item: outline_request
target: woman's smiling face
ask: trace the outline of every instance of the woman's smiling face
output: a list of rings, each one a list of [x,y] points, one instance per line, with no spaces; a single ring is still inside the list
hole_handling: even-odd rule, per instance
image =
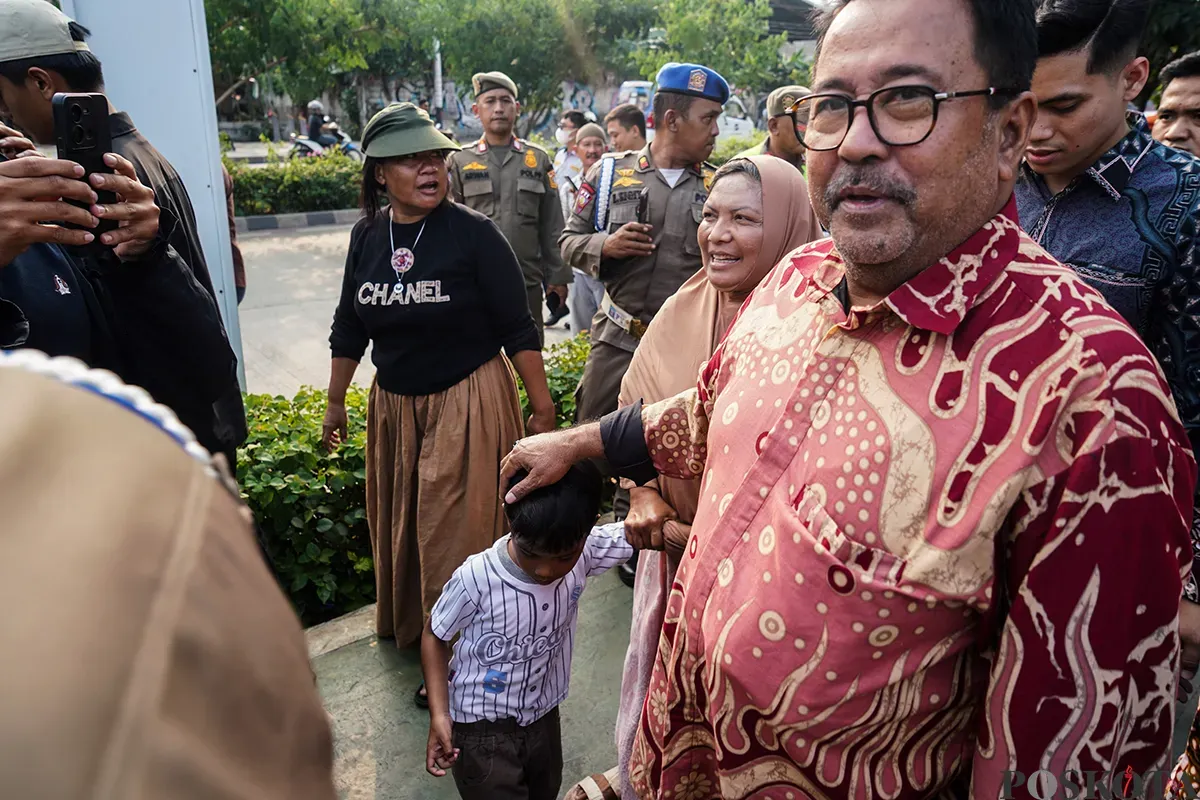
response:
[[[723,177],[714,184],[704,207],[703,217],[698,229],[698,239],[707,276],[711,284],[722,292],[753,289],[746,285],[756,268],[764,237],[762,195],[760,184],[746,173],[733,173]]]

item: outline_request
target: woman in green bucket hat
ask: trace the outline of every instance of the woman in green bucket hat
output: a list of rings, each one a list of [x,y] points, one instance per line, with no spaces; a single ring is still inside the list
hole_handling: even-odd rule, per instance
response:
[[[346,391],[369,344],[376,373],[370,394],[367,429],[367,510],[378,592],[376,628],[380,637],[394,637],[398,647],[415,646],[443,586],[466,557],[486,549],[507,531],[499,492],[499,463],[524,432],[513,366],[521,376],[533,411],[527,430],[537,433],[555,428],[555,410],[547,386],[537,330],[529,312],[521,269],[511,248],[490,219],[448,199],[447,154],[461,148],[437,130],[427,113],[409,102],[389,105],[370,120],[363,132],[362,218],[352,230],[341,295],[330,334],[332,366],[323,435],[327,448],[334,448],[347,437]],[[417,705],[427,705],[422,685],[416,692]]]

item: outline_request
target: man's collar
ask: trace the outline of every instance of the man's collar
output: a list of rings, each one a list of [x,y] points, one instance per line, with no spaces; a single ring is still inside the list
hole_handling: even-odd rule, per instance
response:
[[[853,308],[844,327],[856,328],[866,314],[886,306],[906,323],[916,328],[951,335],[961,323],[980,295],[1016,256],[1020,245],[1021,236],[1015,199],[1010,199],[1002,211],[957,248],[895,290],[873,308]],[[845,274],[845,267],[835,249],[813,273],[812,281],[822,294],[831,294]]]
[[[656,169],[651,150],[651,145],[649,142],[641,151],[638,155],[636,166],[636,171],[640,173],[648,172]],[[702,175],[702,163],[697,163],[689,165],[685,168],[697,175]]]
[[[517,136],[513,135],[507,147],[517,152],[522,152],[525,146]],[[475,152],[482,154],[487,153],[490,147],[487,142],[485,137],[481,136],[475,146]],[[497,146],[497,149],[506,149],[502,146]]]
[[[111,134],[112,137],[118,137],[136,132],[136,128],[134,125],[130,116],[127,112],[117,112],[109,115]]]
[[[648,172],[654,169],[653,159],[651,153],[651,147],[648,142],[647,145],[642,149],[638,155],[636,167],[637,172],[641,173]]]
[[[1141,113],[1131,112],[1126,116],[1130,130],[1117,144],[1103,155],[1086,173],[1091,177],[1115,199],[1119,200],[1122,193],[1127,186],[1141,158],[1155,145],[1148,122]]]
[[[1130,131],[1081,175],[1090,178],[1114,201],[1119,201],[1140,161],[1156,144],[1151,134],[1150,126],[1142,114],[1130,111],[1126,116]],[[1023,179],[1045,189],[1045,180],[1033,171],[1027,162],[1022,162],[1021,169]]]

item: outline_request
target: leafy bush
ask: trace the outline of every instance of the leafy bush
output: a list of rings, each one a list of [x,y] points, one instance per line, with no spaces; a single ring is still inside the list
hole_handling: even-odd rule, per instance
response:
[[[715,166],[719,167],[740,153],[750,148],[761,144],[766,135],[762,132],[757,132],[749,136],[727,136],[719,138],[713,152],[708,161]]]
[[[570,427],[575,421],[576,408],[575,391],[581,379],[590,348],[590,337],[588,333],[582,332],[571,339],[549,347],[543,352],[548,386],[557,411],[558,428]],[[524,386],[518,381],[523,419],[528,419],[531,412]]]
[[[304,158],[282,161],[276,157],[264,166],[252,166],[225,158],[225,164],[233,180],[234,188],[235,212],[238,216],[262,215],[348,209],[357,207],[363,165],[338,151],[316,158]]]
[[[280,396],[245,395],[250,435],[238,454],[238,482],[259,526],[275,571],[305,624],[312,625],[355,610],[375,600],[374,570],[365,507],[365,462],[367,389],[351,385],[346,399],[350,436],[333,455],[326,454],[320,444],[327,392],[304,386],[292,400]],[[578,334],[574,339],[549,348],[545,354],[548,383],[557,409],[560,428],[573,424],[575,412],[574,394],[590,349],[587,334]],[[524,389],[519,387],[525,419],[530,414]]]
[[[352,611],[374,601],[375,589],[373,563],[365,510],[365,460],[367,391],[352,385],[346,398],[350,435],[334,455],[326,454],[320,442],[327,393],[304,386],[292,401],[280,396],[246,395],[249,436],[239,453],[238,478],[244,497],[262,531],[268,553],[276,573],[305,624],[311,625]]]

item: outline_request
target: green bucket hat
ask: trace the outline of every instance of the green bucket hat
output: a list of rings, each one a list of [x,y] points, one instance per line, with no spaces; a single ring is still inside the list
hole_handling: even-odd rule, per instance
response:
[[[460,146],[438,131],[434,123],[426,112],[410,102],[391,104],[372,117],[363,130],[362,144],[365,155],[372,158],[389,158],[436,150],[461,150]]]

